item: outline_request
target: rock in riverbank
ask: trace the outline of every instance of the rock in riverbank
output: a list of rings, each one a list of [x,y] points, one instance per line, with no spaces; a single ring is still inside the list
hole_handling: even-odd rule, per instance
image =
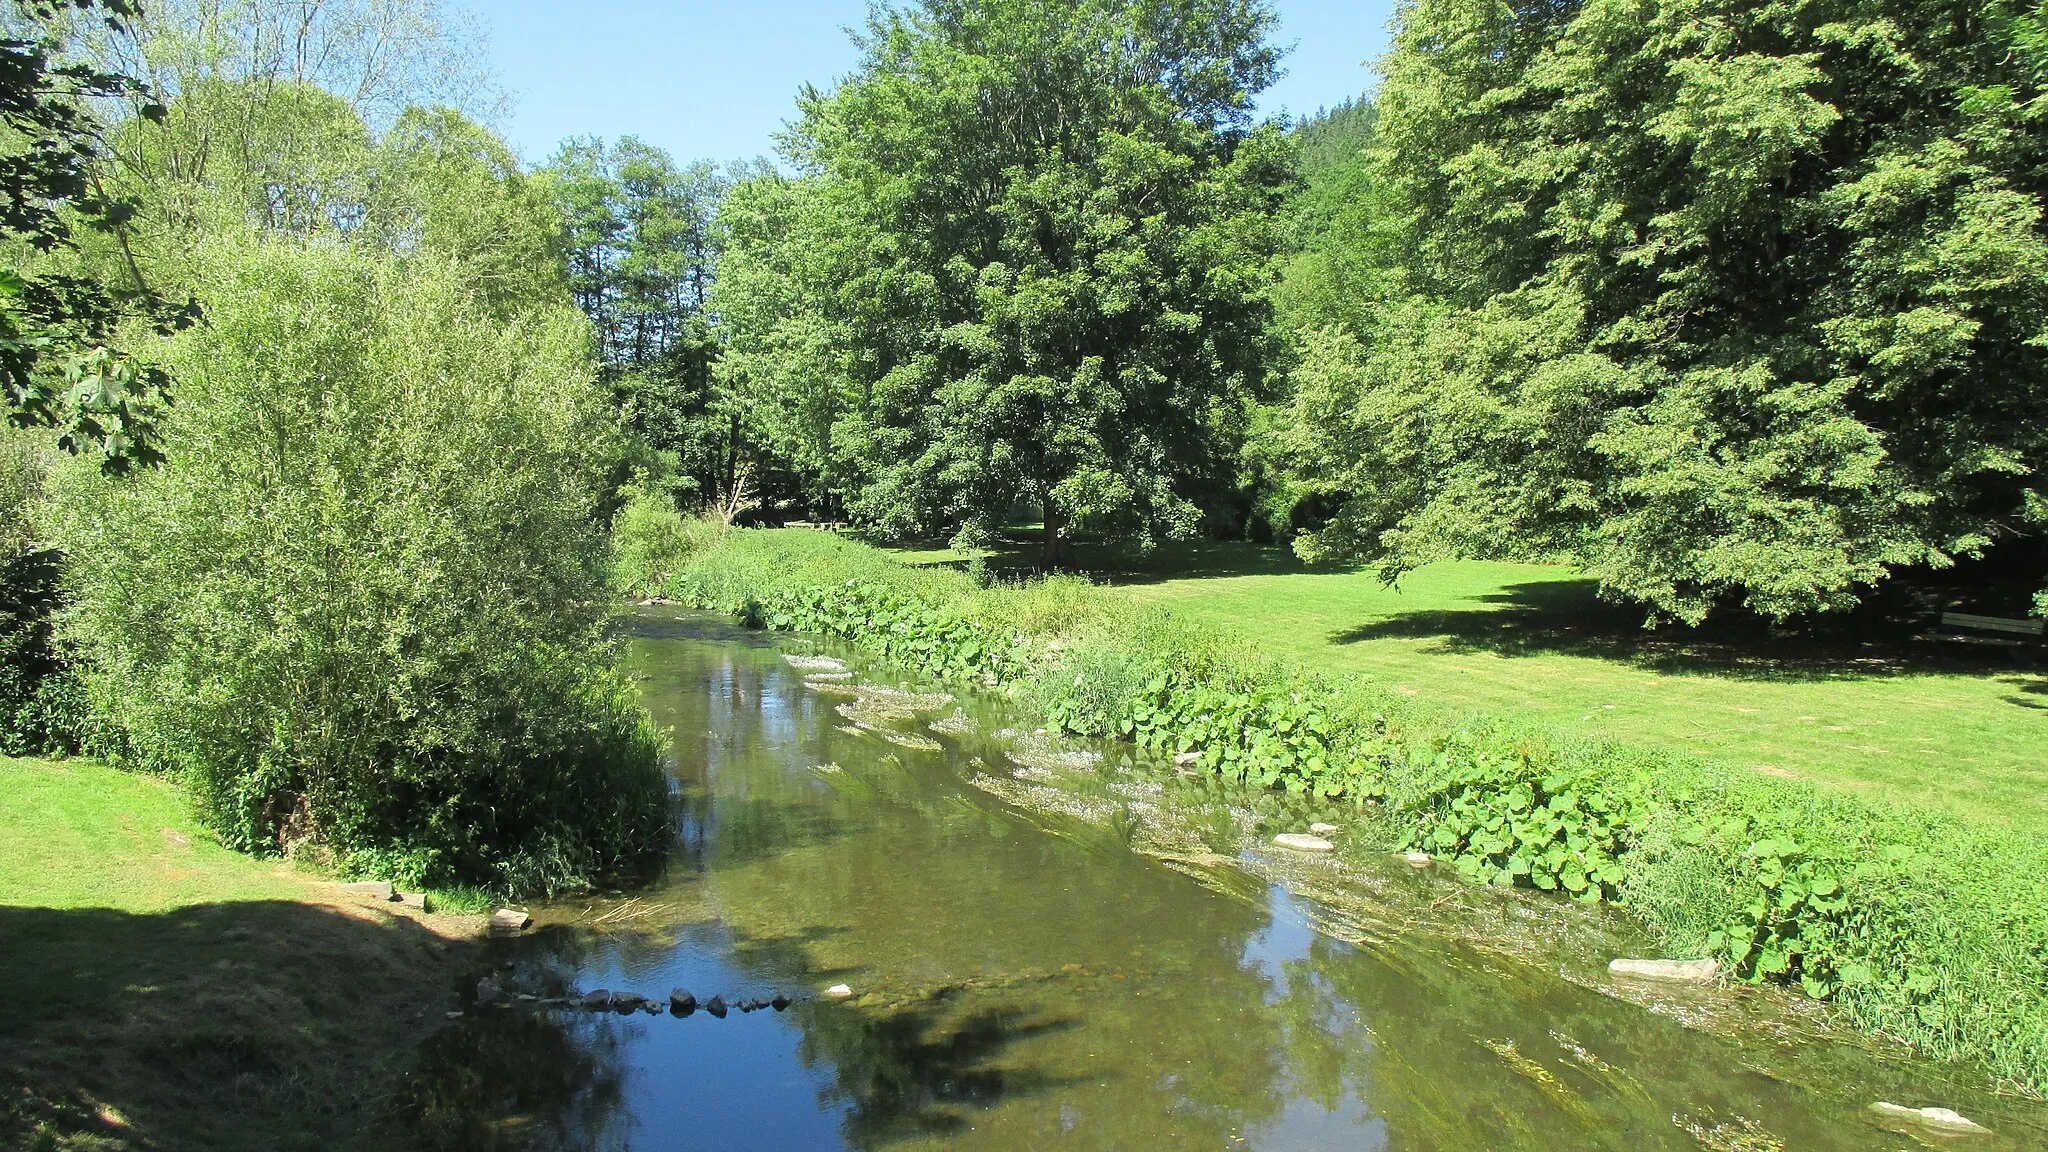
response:
[[[1642,979],[1701,984],[1712,982],[1720,973],[1719,960],[1705,959],[1683,961],[1663,959],[1646,959],[1616,958],[1609,963],[1609,971],[1614,974]]]

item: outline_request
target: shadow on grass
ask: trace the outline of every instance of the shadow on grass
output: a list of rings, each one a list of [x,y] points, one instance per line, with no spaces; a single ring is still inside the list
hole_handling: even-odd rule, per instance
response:
[[[1914,616],[1887,616],[1873,610],[1821,623],[1782,625],[1736,612],[1718,614],[1697,628],[1676,624],[1645,628],[1642,608],[1600,601],[1595,580],[1525,581],[1475,599],[1486,608],[1403,612],[1338,632],[1330,638],[1338,646],[1387,639],[1436,640],[1435,650],[1454,653],[1482,652],[1511,657],[1570,655],[1630,665],[1662,673],[1703,674],[1753,680],[1824,681],[1935,673],[1992,674],[2039,659],[2036,654],[1949,644],[1926,635]]]
[[[469,947],[442,941],[415,922],[373,910],[273,901],[192,906],[150,916],[109,909],[0,908],[0,1148],[313,1149],[354,1145],[384,1106],[415,1043],[456,1001],[456,981]]]

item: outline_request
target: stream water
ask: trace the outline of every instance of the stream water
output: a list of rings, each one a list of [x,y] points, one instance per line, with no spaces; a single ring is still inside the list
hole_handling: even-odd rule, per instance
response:
[[[1531,898],[1490,899],[1463,917],[1497,918],[1506,944],[1489,948],[1432,927],[1462,886],[1388,861],[1385,873],[1253,848],[1244,807],[1174,805],[1171,768],[1138,770],[1019,732],[999,701],[917,699],[860,687],[893,679],[843,653],[854,677],[811,679],[785,657],[814,647],[683,612],[638,616],[630,658],[658,722],[671,727],[683,815],[670,865],[642,888],[539,908],[533,933],[492,944],[492,981],[536,1001],[473,1009],[431,1037],[396,1112],[412,1142],[458,1148],[753,1149],[1755,1149],[2027,1148],[2048,1146],[2039,1105],[1988,1095],[1970,1074],[1804,1035],[1781,1003],[1742,995],[1636,990],[1632,1000],[1593,988],[1612,928]],[[714,1016],[579,1011],[538,1002],[601,988],[665,999],[677,987],[734,1004],[789,993],[796,1003]],[[1872,1102],[1951,1106],[1994,1129],[1959,1141],[1873,1113]]]

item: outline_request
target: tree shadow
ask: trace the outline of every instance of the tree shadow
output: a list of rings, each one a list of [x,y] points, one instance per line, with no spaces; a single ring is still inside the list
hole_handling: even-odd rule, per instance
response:
[[[391,1097],[400,1060],[455,1003],[471,946],[445,941],[413,921],[372,908],[267,901],[191,906],[153,915],[107,909],[0,908],[0,1101],[0,1147],[70,1146],[235,1149],[324,1148],[357,1142]]]
[[[2028,709],[2043,711],[2048,711],[2048,679],[2017,677],[2003,678],[2002,683],[2014,686],[2019,694],[2005,697],[2006,702]]]
[[[800,1055],[807,1064],[830,1062],[836,1079],[828,1095],[850,1101],[852,1108],[844,1120],[844,1133],[852,1146],[866,1148],[922,1137],[945,1136],[967,1129],[975,1112],[989,1109],[1005,1098],[1056,1091],[1073,1081],[1000,1062],[1005,1050],[1020,1040],[1077,1027],[1079,1020],[996,1008],[949,1013],[941,1006],[872,1014],[840,1004],[807,1004],[799,1021],[804,1033]]]
[[[1073,571],[1101,583],[1138,584],[1197,578],[1219,578],[1311,572],[1338,573],[1356,570],[1345,566],[1310,566],[1303,563],[1287,547],[1239,541],[1166,541],[1148,552],[1133,551],[1128,540],[1080,537],[1073,541]],[[1040,544],[1021,530],[1011,528],[984,548],[981,563],[997,578],[1017,581],[1044,575]],[[878,540],[873,541],[883,547],[937,551],[947,548],[946,541]],[[967,570],[974,560],[964,556],[922,561],[927,566]]]
[[[1449,653],[1487,653],[1502,656],[1572,655],[1628,665],[1659,673],[1698,674],[1763,681],[1826,681],[1936,673],[1984,674],[2013,671],[2014,662],[2039,659],[2026,652],[1991,651],[1948,643],[1927,635],[1920,612],[1887,613],[1878,606],[1837,619],[1780,624],[1741,612],[1722,612],[1696,627],[1679,624],[1645,627],[1642,607],[1602,602],[1594,579],[1526,581],[1474,599],[1490,607],[1402,612],[1333,633],[1331,643],[1342,645],[1389,639],[1437,641],[1431,650]]]

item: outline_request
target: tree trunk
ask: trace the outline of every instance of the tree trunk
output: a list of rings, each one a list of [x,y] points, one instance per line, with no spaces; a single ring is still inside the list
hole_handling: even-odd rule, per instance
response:
[[[1045,571],[1050,572],[1071,566],[1073,558],[1071,544],[1063,536],[1066,524],[1063,514],[1049,494],[1042,499],[1043,517],[1043,546],[1042,565]]]

